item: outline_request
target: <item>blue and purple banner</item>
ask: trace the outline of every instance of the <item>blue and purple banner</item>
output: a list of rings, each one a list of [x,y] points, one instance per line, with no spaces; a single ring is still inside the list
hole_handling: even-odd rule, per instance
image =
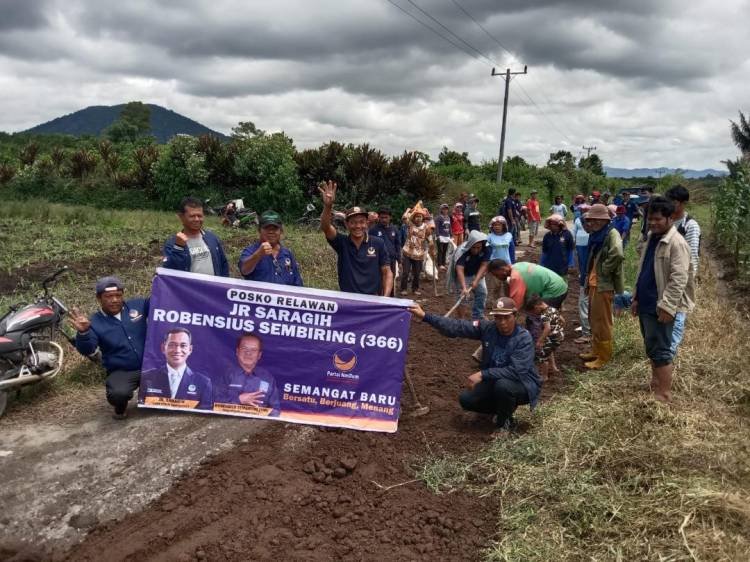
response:
[[[272,284],[158,269],[153,283],[139,397],[139,407],[185,410],[395,433],[400,410],[400,396],[411,318],[406,308],[412,301]]]

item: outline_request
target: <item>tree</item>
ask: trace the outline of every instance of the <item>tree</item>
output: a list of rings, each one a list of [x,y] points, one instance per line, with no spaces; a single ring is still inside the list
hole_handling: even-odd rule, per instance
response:
[[[733,141],[742,152],[743,156],[750,157],[750,124],[742,112],[740,110],[739,115],[740,119],[738,124],[731,120],[731,133]]]
[[[259,212],[269,209],[273,209],[286,215],[297,213],[302,209],[303,195],[300,189],[296,163],[294,157],[294,147],[290,138],[283,133],[257,135],[241,144],[234,161],[234,170],[245,204]]]
[[[205,155],[198,151],[198,139],[188,135],[180,135],[172,138],[165,148],[159,155],[157,160],[151,167],[153,172],[154,190],[156,196],[166,209],[175,209],[181,199],[187,195],[198,195],[205,189],[208,173],[205,167]],[[147,159],[151,155],[145,154]]]
[[[121,111],[119,118],[109,127],[106,129],[105,134],[109,140],[115,143],[128,141],[133,142],[138,138],[147,135],[151,129],[150,122],[150,108],[145,104],[139,101],[134,101],[126,104]]]
[[[240,121],[237,126],[232,128],[232,138],[238,141],[245,141],[256,137],[265,135],[265,131],[258,129],[253,122],[249,121],[244,122]]]
[[[587,157],[580,158],[578,165],[579,169],[586,170],[591,172],[596,175],[604,177],[606,174],[603,168],[603,164],[599,156],[595,153]]]
[[[464,165],[471,166],[471,162],[466,151],[461,153],[455,151],[449,150],[445,145],[439,154],[437,163],[440,165]]]
[[[575,161],[573,156],[569,151],[561,150],[555,153],[551,153],[548,161],[547,166],[561,172],[570,177],[575,173]]]

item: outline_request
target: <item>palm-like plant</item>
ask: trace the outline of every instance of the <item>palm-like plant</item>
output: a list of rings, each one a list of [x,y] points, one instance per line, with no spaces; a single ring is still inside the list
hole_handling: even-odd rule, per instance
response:
[[[739,113],[739,124],[731,120],[731,133],[733,140],[744,156],[750,156],[750,125],[741,110]]]

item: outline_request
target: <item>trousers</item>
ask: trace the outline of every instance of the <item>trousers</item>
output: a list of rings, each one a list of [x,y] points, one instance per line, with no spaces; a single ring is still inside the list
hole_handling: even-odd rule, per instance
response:
[[[115,413],[120,414],[124,413],[127,407],[128,402],[132,397],[135,390],[139,387],[141,374],[140,370],[132,371],[127,371],[119,370],[110,372],[105,382],[106,394],[107,401],[115,408]]]
[[[420,275],[423,264],[423,260],[416,260],[404,255],[402,258],[402,269],[400,285],[401,292],[407,289],[410,273],[412,277],[412,291],[416,291],[419,289]]]
[[[518,381],[507,379],[497,379],[495,380],[483,380],[472,389],[463,391],[459,397],[459,403],[464,410],[487,414],[496,414],[496,424],[499,428],[512,416],[518,406],[529,403],[528,394],[525,387]]]

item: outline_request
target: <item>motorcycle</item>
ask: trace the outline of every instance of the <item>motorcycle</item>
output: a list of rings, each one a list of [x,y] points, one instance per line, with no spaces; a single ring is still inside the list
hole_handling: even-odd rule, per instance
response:
[[[296,220],[297,224],[310,226],[315,229],[320,229],[320,214],[313,203],[307,203],[304,214]],[[346,232],[345,213],[334,210],[332,217],[332,224],[339,232]]]
[[[69,270],[66,265],[47,278],[42,283],[43,293],[34,303],[13,305],[0,319],[0,416],[2,416],[7,406],[9,392],[14,389],[19,393],[22,386],[36,383],[53,378],[59,373],[63,364],[64,354],[63,347],[53,340],[54,334],[59,333],[73,345],[74,340],[63,331],[62,322],[68,310],[63,303],[51,294],[51,290],[60,275]]]

